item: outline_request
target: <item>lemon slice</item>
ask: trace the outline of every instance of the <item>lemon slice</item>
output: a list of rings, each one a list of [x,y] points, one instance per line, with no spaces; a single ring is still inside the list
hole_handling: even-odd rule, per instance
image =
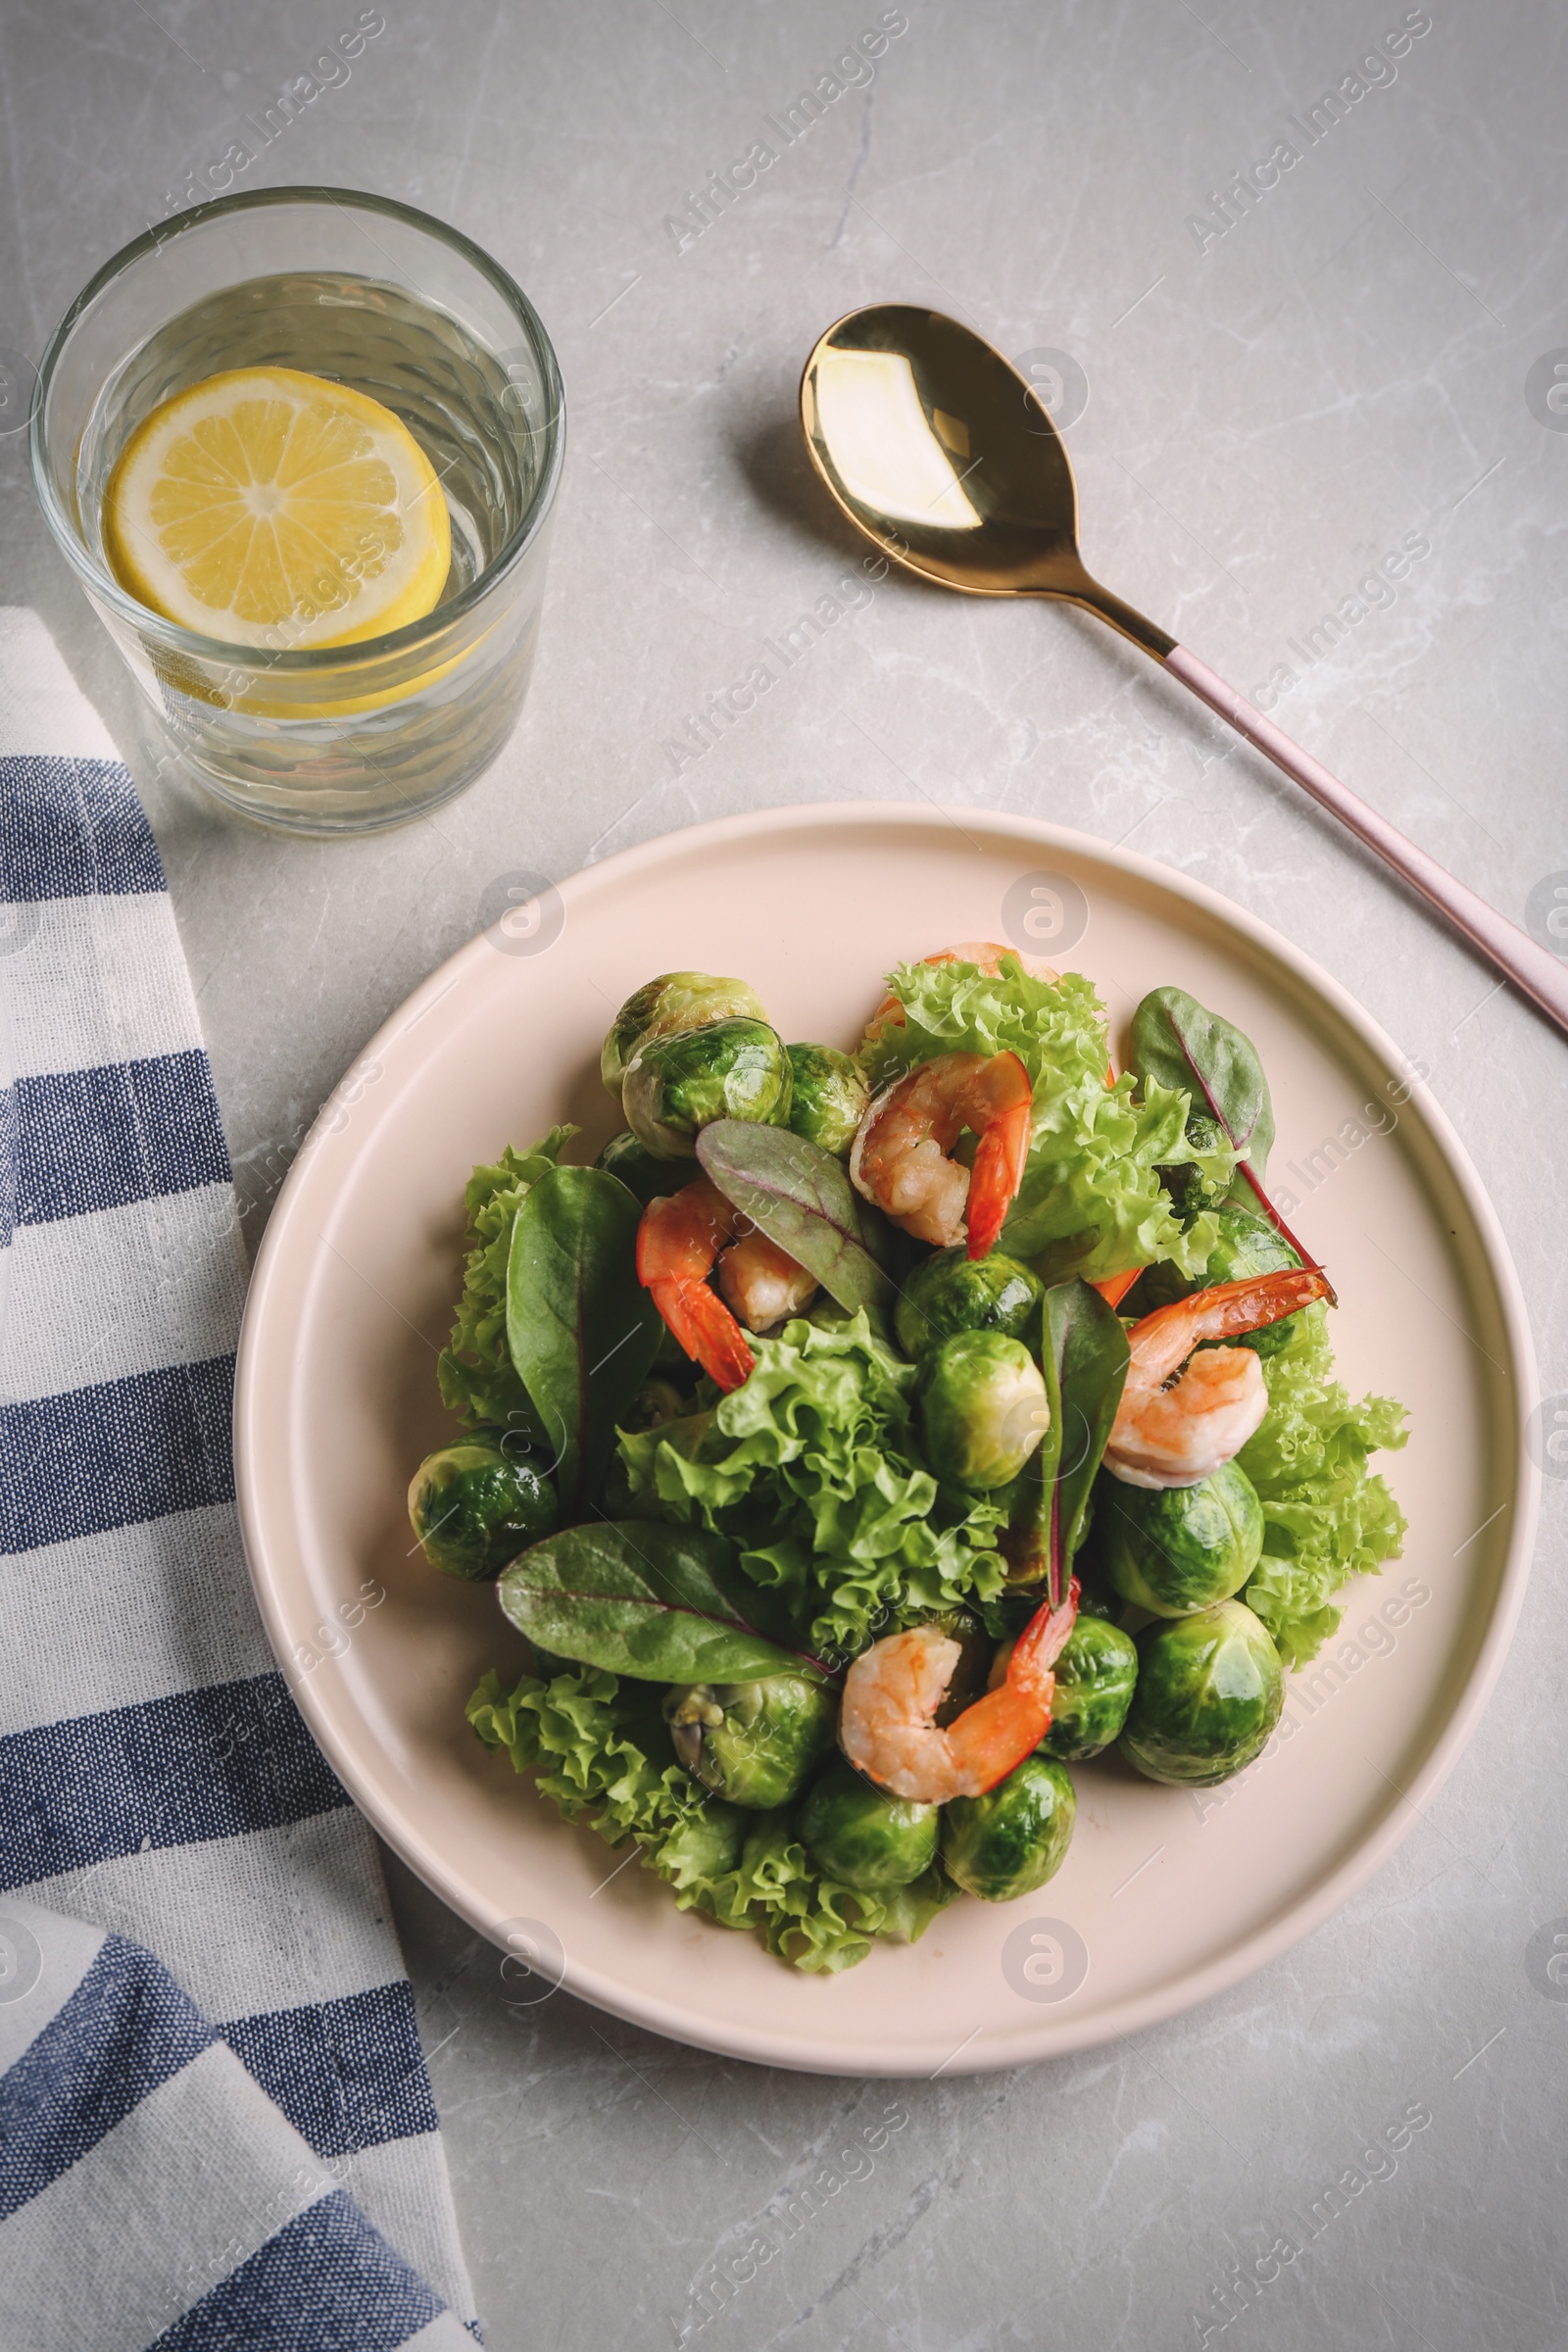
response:
[[[170,620],[228,643],[279,651],[345,645],[397,630],[433,610],[450,569],[450,518],[441,486],[425,455],[398,417],[376,401],[344,386],[291,368],[265,367],[221,372],[172,397],[141,422],[115,466],[104,501],[104,547],[115,575],[133,596]]]

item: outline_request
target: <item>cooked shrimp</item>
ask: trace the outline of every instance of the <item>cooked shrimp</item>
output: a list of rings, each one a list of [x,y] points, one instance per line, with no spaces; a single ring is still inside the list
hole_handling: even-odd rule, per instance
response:
[[[973,941],[960,943],[926,956],[921,961],[934,965],[959,961],[974,963],[987,976],[996,977],[1004,956],[1014,955],[1026,973],[1054,985],[1060,978],[1059,972],[1050,964],[994,942]],[[906,1015],[900,1000],[889,992],[865,1024],[863,1043],[873,1043],[888,1024],[903,1025]]]
[[[1041,1606],[1011,1650],[1003,1681],[942,1729],[933,1721],[961,1653],[958,1642],[929,1624],[878,1641],[852,1663],[846,1676],[838,1730],[841,1746],[852,1765],[897,1798],[934,1804],[986,1793],[1037,1747],[1050,1726],[1054,1692],[1054,1666],[1075,1623],[1079,1587],[1073,1580],[1066,1600],[1055,1610]]]
[[[1009,1051],[990,1056],[956,1052],[922,1063],[874,1098],[860,1125],[851,1154],[851,1176],[859,1192],[912,1237],[943,1247],[955,1244],[967,1228],[967,1253],[972,1259],[988,1255],[1021,1183],[1030,1138],[1031,1086],[1025,1064]],[[965,1127],[979,1138],[972,1172],[948,1156]]]
[[[637,1270],[664,1321],[683,1348],[727,1392],[741,1386],[756,1361],[734,1317],[708,1282],[716,1262],[720,1287],[742,1320],[757,1332],[808,1303],[817,1287],[814,1279],[754,1226],[741,1235],[742,1215],[704,1174],[672,1196],[656,1200],[645,1211],[638,1228]]]
[[[738,1212],[706,1176],[699,1176],[672,1196],[657,1199],[645,1209],[637,1232],[637,1271],[666,1325],[685,1351],[726,1392],[739,1387],[750,1374],[755,1359],[733,1316],[707,1281],[721,1250],[736,1238]]]
[[[718,1261],[717,1277],[719,1289],[742,1323],[755,1333],[763,1332],[787,1316],[804,1310],[819,1289],[815,1278],[758,1228],[754,1228],[724,1250]]]
[[[1221,1346],[1193,1353],[1204,1340],[1222,1340],[1269,1325],[1329,1294],[1328,1278],[1319,1270],[1292,1269],[1203,1289],[1143,1317],[1131,1331],[1129,1371],[1104,1456],[1104,1467],[1125,1483],[1151,1489],[1196,1486],[1239,1452],[1260,1424],[1269,1406],[1260,1360],[1250,1349]],[[1166,1387],[1184,1361],[1187,1367]]]

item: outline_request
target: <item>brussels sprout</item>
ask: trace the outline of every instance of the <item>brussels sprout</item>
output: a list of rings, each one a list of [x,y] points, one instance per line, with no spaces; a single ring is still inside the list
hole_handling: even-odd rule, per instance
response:
[[[1217,1213],[1218,1239],[1208,1260],[1206,1272],[1209,1284],[1240,1279],[1298,1266],[1302,1262],[1297,1252],[1267,1219],[1243,1207],[1226,1207]],[[1248,1335],[1254,1340],[1267,1339],[1279,1326],[1271,1326],[1268,1332]]]
[[[632,1432],[647,1431],[687,1416],[691,1410],[691,1398],[672,1383],[661,1377],[650,1377],[636,1393],[624,1419],[618,1426]]]
[[[938,1251],[918,1264],[903,1285],[895,1314],[896,1335],[905,1352],[917,1360],[959,1331],[987,1331],[1017,1339],[1039,1334],[1038,1311],[1044,1288],[1030,1269],[996,1250],[982,1260],[969,1260],[962,1245]]]
[[[1061,1764],[1040,1753],[1030,1755],[985,1796],[953,1800],[943,1811],[942,1851],[946,1871],[968,1892],[988,1901],[1006,1901],[1037,1890],[1055,1873],[1066,1853],[1075,1818],[1075,1794],[1071,1780]]]
[[[668,1160],[658,1158],[628,1128],[611,1138],[601,1151],[594,1164],[618,1178],[646,1207],[656,1199],[668,1195],[686,1180],[683,1175],[673,1173]]]
[[[1217,1208],[1237,1180],[1231,1170],[1214,1177],[1192,1160],[1156,1168],[1155,1173],[1180,1214],[1189,1219],[1205,1209]],[[1232,1139],[1217,1121],[1203,1112],[1193,1112],[1186,1122],[1186,1140],[1195,1152],[1208,1155],[1230,1151]]]
[[[835,1155],[847,1157],[870,1100],[869,1086],[858,1063],[849,1055],[833,1048],[812,1044],[796,1044],[786,1048],[792,1072],[793,1090],[788,1124],[793,1132]]]
[[[556,1530],[559,1518],[558,1496],[548,1476],[504,1447],[500,1434],[479,1431],[428,1455],[410,1486],[408,1503],[411,1522],[430,1564],[446,1575],[468,1581],[493,1580],[519,1552]]]
[[[1299,1266],[1299,1256],[1267,1220],[1245,1209],[1231,1207],[1217,1213],[1218,1239],[1209,1255],[1202,1279],[1204,1287]],[[1189,1294],[1197,1286],[1167,1261],[1147,1269],[1139,1286],[1138,1302],[1145,1313]],[[1261,1356],[1270,1356],[1288,1345],[1303,1309],[1227,1344],[1248,1346]]]
[[[1224,1208],[1218,1213],[1219,1239],[1210,1253],[1205,1271],[1207,1283],[1211,1285],[1297,1267],[1302,1263],[1298,1253],[1266,1219],[1244,1208]],[[1242,1336],[1240,1343],[1265,1358],[1288,1347],[1298,1329],[1301,1310],[1265,1327]]]
[[[1004,1486],[1018,1475],[1049,1426],[1049,1403],[1043,1375],[1023,1343],[997,1332],[962,1331],[944,1341],[925,1362],[919,1391],[927,1462],[936,1475],[979,1491]]]
[[[818,1867],[831,1879],[868,1891],[911,1885],[930,1867],[937,1849],[941,1809],[937,1806],[897,1799],[873,1788],[843,1762],[834,1762],[808,1792],[797,1819],[798,1834]]]
[[[1108,1746],[1122,1729],[1138,1677],[1138,1653],[1133,1638],[1102,1614],[1087,1613],[1081,1598],[1078,1618],[1054,1668],[1054,1692],[1052,1724],[1041,1745],[1041,1753],[1064,1762],[1087,1760]]]
[[[737,1015],[765,1020],[765,1010],[756,993],[743,981],[696,972],[677,972],[661,975],[640,987],[621,1006],[605,1041],[601,1057],[601,1075],[608,1090],[618,1099],[625,1073],[639,1047],[654,1036],[694,1028]]]
[[[1264,1532],[1262,1508],[1253,1486],[1234,1460],[1192,1488],[1143,1489],[1103,1476],[1097,1543],[1097,1562],[1118,1595],[1161,1617],[1180,1617],[1229,1598],[1245,1585],[1260,1558]]]
[[[666,1694],[662,1707],[679,1760],[705,1786],[731,1802],[752,1809],[770,1809],[791,1800],[834,1739],[838,1702],[833,1690],[801,1675],[781,1674],[745,1684],[677,1686]]]
[[[1243,1769],[1260,1753],[1279,1719],[1285,1693],[1280,1657],[1266,1629],[1245,1602],[1230,1600],[1168,1624],[1148,1627],[1139,1640],[1139,1676],[1131,1707],[1118,1744],[1123,1755],[1148,1778],[1177,1786],[1213,1786]]]
[[[667,1161],[695,1156],[697,1134],[710,1122],[729,1118],[781,1126],[788,1119],[792,1082],[790,1065],[778,1034],[761,1020],[737,1017],[716,1021],[705,1027],[653,1037],[640,1048],[623,1080],[623,1108],[631,1130],[654,1156]]]

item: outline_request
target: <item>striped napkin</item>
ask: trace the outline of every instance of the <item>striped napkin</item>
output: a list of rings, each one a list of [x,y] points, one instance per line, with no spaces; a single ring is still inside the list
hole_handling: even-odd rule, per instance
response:
[[[8,999],[13,1083],[0,1094],[0,1260],[10,1277],[0,1340],[0,2345],[4,2352],[223,2352],[456,2347],[477,2336],[437,2124],[371,1835],[312,1741],[270,1658],[246,1577],[232,1495],[229,1398],[245,1274],[225,1143],[160,860],[130,779],[34,614],[0,610],[0,995]]]

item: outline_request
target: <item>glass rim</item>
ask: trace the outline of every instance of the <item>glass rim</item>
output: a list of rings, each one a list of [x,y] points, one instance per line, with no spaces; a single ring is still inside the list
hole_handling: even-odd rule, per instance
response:
[[[28,429],[28,451],[34,488],[52,535],[86,587],[139,632],[175,654],[271,673],[310,675],[378,657],[416,650],[476,609],[524,555],[548,519],[563,468],[565,426],[564,387],[552,341],[532,302],[506,270],[464,232],[393,198],[314,184],[235,191],[190,207],[170,222],[150,226],[102,265],[70,305],[44,347]],[[48,460],[45,415],[53,376],[74,327],[95,299],[136,261],[216,217],[293,203],[348,207],[393,217],[452,248],[488,281],[516,316],[540,364],[547,400],[544,462],[523,515],[493,561],[455,598],[400,629],[335,646],[278,650],[243,645],[189,629],[139,602],[92,556],[57,494]]]

